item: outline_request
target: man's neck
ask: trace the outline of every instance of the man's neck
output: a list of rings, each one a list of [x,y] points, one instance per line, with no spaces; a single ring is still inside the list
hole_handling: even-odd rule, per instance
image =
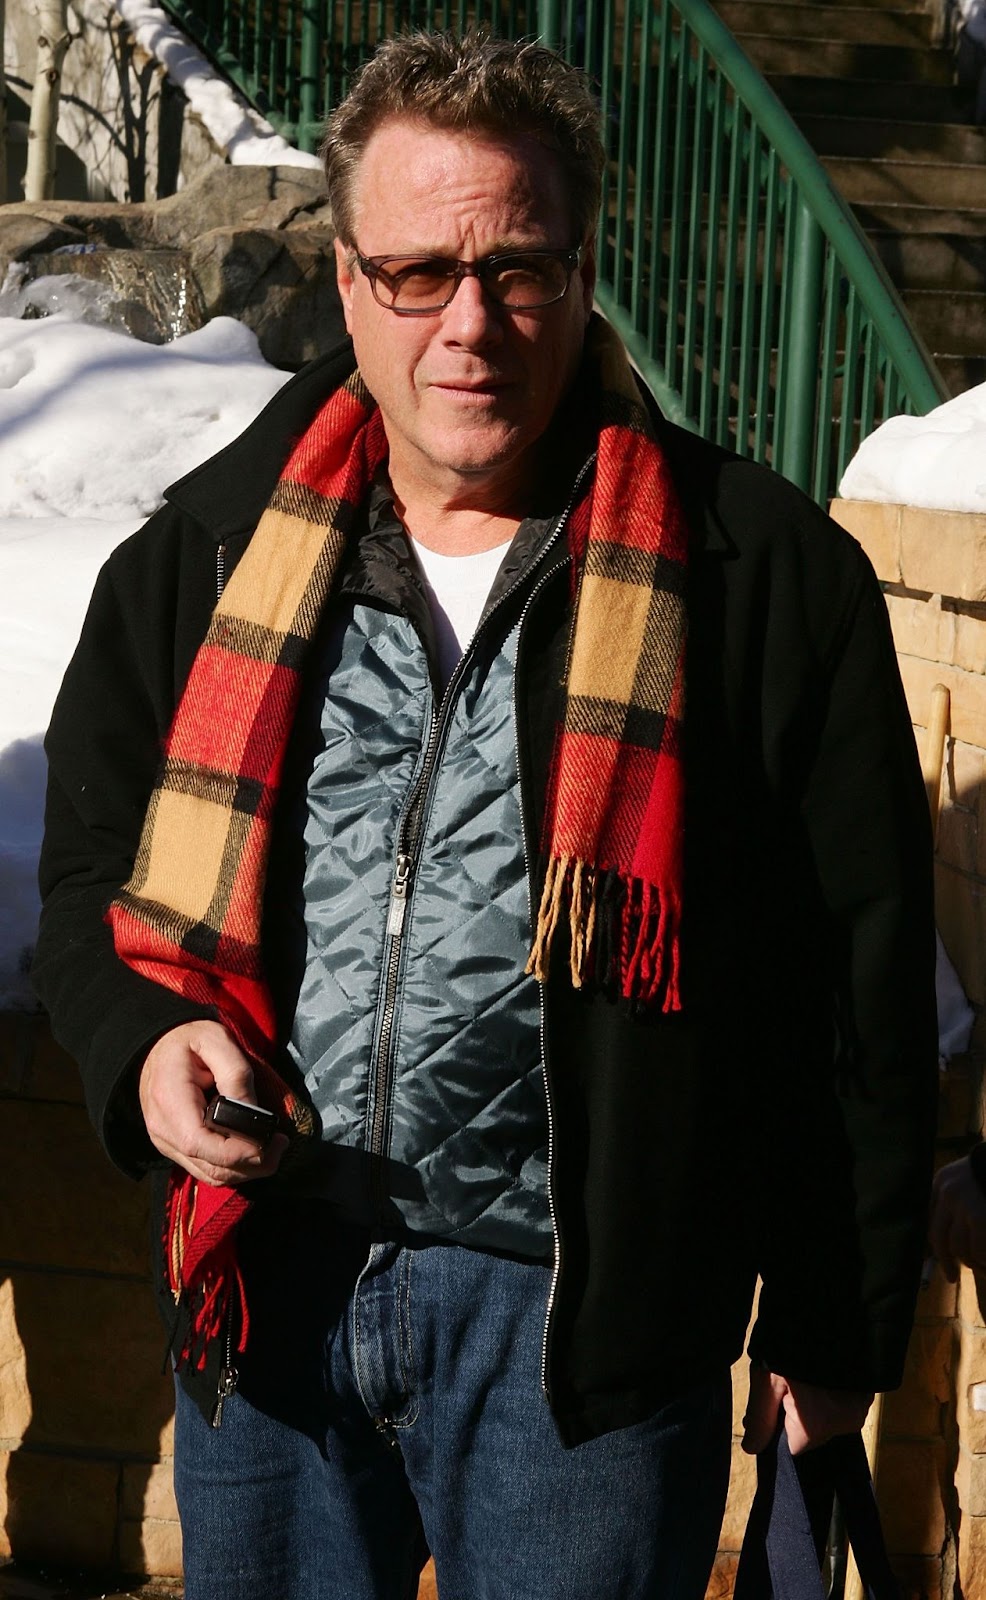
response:
[[[469,555],[479,553],[510,541],[529,509],[531,493],[530,471],[486,479],[452,474],[430,481],[408,472],[391,457],[390,477],[395,509],[409,534],[428,549],[444,555]]]

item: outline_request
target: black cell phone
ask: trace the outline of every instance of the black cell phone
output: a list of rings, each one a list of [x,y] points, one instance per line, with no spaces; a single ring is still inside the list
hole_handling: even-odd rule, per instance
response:
[[[278,1118],[272,1113],[256,1105],[240,1100],[218,1095],[210,1103],[206,1111],[205,1120],[207,1124],[218,1129],[237,1133],[265,1147],[278,1129]]]

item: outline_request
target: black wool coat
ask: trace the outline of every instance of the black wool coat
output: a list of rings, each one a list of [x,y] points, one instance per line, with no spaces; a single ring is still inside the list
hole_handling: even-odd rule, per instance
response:
[[[937,1070],[930,828],[881,590],[855,541],[783,479],[656,419],[694,537],[688,596],[683,1011],[642,1017],[604,994],[572,991],[564,959],[555,959],[545,998],[545,1055],[552,1114],[553,1188],[561,1246],[547,1346],[546,1386],[562,1436],[569,1444],[635,1421],[740,1353],[757,1274],[764,1280],[751,1354],[785,1376],[846,1388],[893,1388],[900,1380],[920,1268],[932,1151]],[[169,490],[166,505],[105,564],[46,741],[51,772],[41,876],[44,905],[34,976],[57,1037],[81,1065],[91,1117],[113,1160],[136,1176],[155,1158],[135,1111],[134,1070],[159,1034],[203,1013],[120,964],[102,916],[116,889],[128,878],[164,735],[215,601],[217,562],[230,571],[248,541],[297,436],[353,363],[346,345],[298,373],[239,440]],[[541,589],[525,624],[517,666],[521,784],[530,859],[537,862],[543,795],[560,704],[572,604],[564,571]]]

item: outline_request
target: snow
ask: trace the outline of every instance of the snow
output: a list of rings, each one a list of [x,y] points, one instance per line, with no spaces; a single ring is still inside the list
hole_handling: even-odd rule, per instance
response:
[[[290,146],[215,70],[197,48],[183,35],[162,9],[144,0],[114,0],[117,12],[126,23],[138,44],[161,63],[173,81],[182,89],[194,114],[198,115],[218,145],[225,150],[231,163],[253,165],[291,165],[321,168],[319,157]]]
[[[886,421],[864,440],[845,472],[838,490],[841,498],[884,502],[938,510],[986,513],[986,384],[974,388],[941,405],[924,417],[898,416]]]
[[[38,906],[35,878],[42,823],[44,780],[43,736],[62,674],[74,648],[96,574],[109,552],[160,504],[165,487],[237,436],[288,377],[262,360],[253,332],[229,318],[220,318],[164,347],[140,343],[124,333],[70,319],[93,309],[84,296],[70,310],[29,322],[0,314],[0,1009],[34,1005],[24,969],[35,934]],[[54,279],[48,303],[66,304],[59,281]],[[32,286],[36,299],[46,280]]]

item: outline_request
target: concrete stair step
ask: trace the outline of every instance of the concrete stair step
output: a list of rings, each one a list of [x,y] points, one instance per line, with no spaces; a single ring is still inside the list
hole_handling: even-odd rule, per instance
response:
[[[977,291],[986,296],[986,238],[983,234],[965,235],[922,233],[903,234],[883,230],[869,233],[869,239],[894,282],[907,285],[908,289]]]
[[[802,113],[794,118],[818,155],[912,160],[922,162],[971,163],[986,162],[986,127],[972,125]]]
[[[716,12],[735,33],[847,42],[863,41],[874,45],[931,47],[933,43],[933,19],[931,13],[853,5],[803,4],[793,0],[716,0]]]
[[[986,381],[986,356],[974,356],[959,354],[942,353],[935,355],[935,362],[950,394],[955,396],[981,384]]]
[[[975,291],[905,290],[901,297],[929,349],[946,351],[954,355],[986,356],[986,296]]]
[[[986,209],[986,165],[879,159],[867,160],[844,157],[825,156],[823,163],[843,197],[852,204],[877,206],[889,204],[941,205],[942,201],[957,209]]]
[[[949,83],[935,83],[879,80],[845,82],[838,78],[810,75],[800,67],[789,71],[768,70],[768,80],[782,102],[793,115],[810,114],[882,119],[920,118],[922,122],[969,123],[973,121],[972,96]]]
[[[950,54],[943,50],[801,38],[796,36],[787,38],[744,32],[738,36],[743,47],[764,74],[799,74],[847,80],[876,80],[945,86],[951,85],[954,67]],[[857,85],[853,85],[852,94],[861,93]]]
[[[986,234],[986,208],[958,208],[910,203],[853,203],[853,210],[865,231],[889,231],[905,234],[948,234],[966,237]]]

